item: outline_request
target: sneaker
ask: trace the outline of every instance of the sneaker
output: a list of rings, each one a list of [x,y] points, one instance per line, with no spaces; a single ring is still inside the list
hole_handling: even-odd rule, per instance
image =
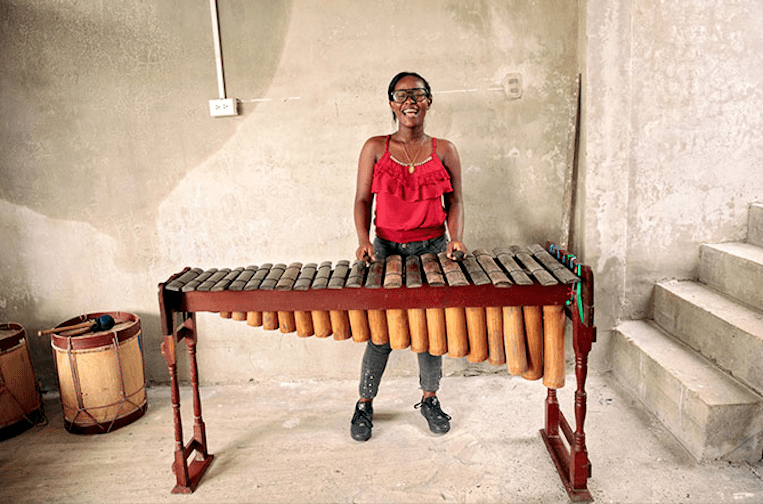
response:
[[[368,402],[358,401],[356,405],[354,414],[351,423],[351,437],[357,441],[367,441],[371,436],[373,409],[372,402]]]
[[[442,434],[447,433],[450,429],[450,421],[451,417],[442,411],[438,397],[431,397],[426,399],[422,398],[422,401],[413,407],[417,409],[421,409],[421,413],[426,419],[432,432],[438,434]]]

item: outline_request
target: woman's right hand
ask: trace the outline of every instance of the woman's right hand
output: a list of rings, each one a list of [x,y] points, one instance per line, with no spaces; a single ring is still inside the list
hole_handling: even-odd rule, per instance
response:
[[[356,258],[361,261],[369,263],[375,260],[373,244],[369,241],[364,243],[360,245],[356,251]]]

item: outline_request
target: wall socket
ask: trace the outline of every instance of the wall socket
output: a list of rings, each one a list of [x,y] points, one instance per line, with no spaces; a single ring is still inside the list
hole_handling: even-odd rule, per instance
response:
[[[215,99],[209,100],[210,114],[213,117],[221,117],[234,116],[238,115],[237,99],[233,98],[223,98],[219,99]]]
[[[504,92],[509,99],[516,99],[521,98],[522,94],[522,75],[519,73],[510,73],[505,76],[503,82]]]

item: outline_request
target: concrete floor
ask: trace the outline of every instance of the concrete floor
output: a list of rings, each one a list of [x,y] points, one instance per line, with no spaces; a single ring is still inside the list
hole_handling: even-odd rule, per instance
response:
[[[537,430],[543,426],[544,389],[540,383],[500,374],[465,377],[445,377],[440,395],[445,411],[453,416],[452,432],[440,437],[430,434],[422,417],[412,406],[420,399],[415,378],[387,378],[375,403],[374,433],[370,442],[358,443],[349,438],[349,423],[356,396],[356,381],[330,381],[270,382],[202,387],[203,402],[209,445],[215,459],[194,495],[172,495],[173,426],[168,386],[149,387],[147,415],[115,432],[98,435],[73,435],[65,431],[58,397],[45,397],[48,426],[38,426],[0,443],[0,502],[82,503],[87,502],[171,503],[175,504],[244,502],[261,503],[563,503],[569,501]],[[610,375],[590,375],[588,381],[587,442],[593,467],[589,488],[597,503],[763,503],[763,464],[696,463],[659,424],[633,402]],[[559,391],[563,411],[570,417],[575,377],[569,375],[567,387]],[[183,389],[184,428],[191,427],[188,388]]]

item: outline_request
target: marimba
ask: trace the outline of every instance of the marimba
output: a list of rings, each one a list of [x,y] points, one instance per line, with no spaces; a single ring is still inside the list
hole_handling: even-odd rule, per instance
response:
[[[389,342],[393,349],[411,350],[507,366],[509,373],[533,380],[542,378],[547,390],[545,405],[545,427],[539,431],[571,500],[591,501],[587,483],[591,470],[585,442],[586,391],[587,360],[596,332],[593,322],[593,276],[590,268],[580,263],[574,256],[548,243],[545,248],[538,245],[474,251],[458,263],[447,258],[444,253],[402,258],[396,255],[370,264],[346,261],[315,263],[268,264],[216,269],[186,268],[159,285],[159,301],[163,335],[162,351],[170,373],[176,448],[173,468],[177,481],[172,493],[192,493],[214,457],[207,450],[205,423],[202,418],[196,352],[197,335],[195,319],[196,312],[212,312],[270,330],[341,340]],[[185,445],[183,441],[175,346],[181,339],[188,345],[194,414],[193,438]],[[577,387],[575,394],[575,432],[559,408],[555,390],[564,386],[564,347],[565,317],[571,318]],[[195,452],[197,457],[188,464],[188,457]]]

